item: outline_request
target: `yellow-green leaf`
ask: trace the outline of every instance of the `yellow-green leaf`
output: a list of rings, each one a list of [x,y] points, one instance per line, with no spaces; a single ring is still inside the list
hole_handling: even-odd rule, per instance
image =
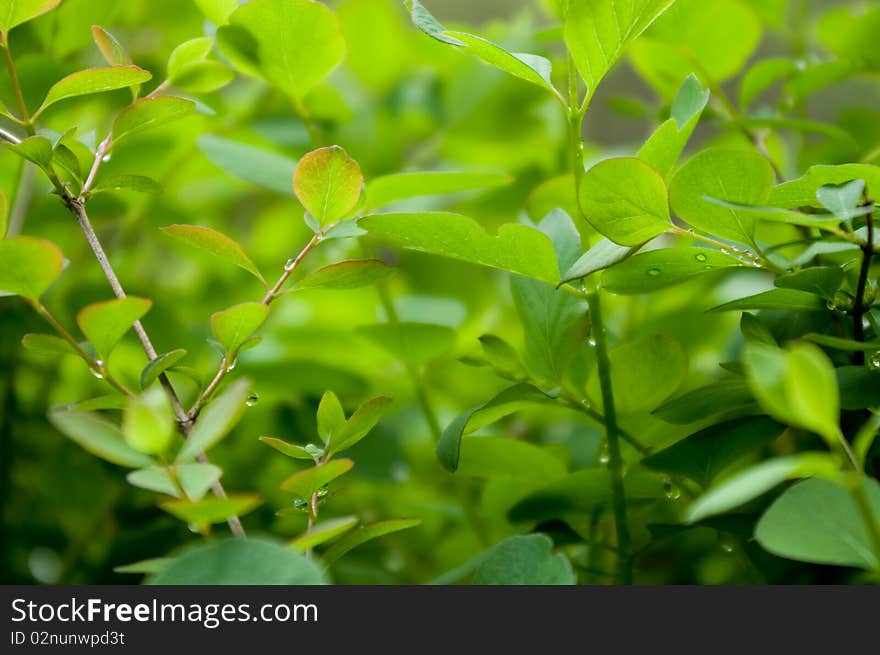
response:
[[[81,310],[77,316],[77,323],[85,336],[94,347],[100,358],[106,361],[117,344],[127,331],[148,312],[152,305],[150,300],[130,296],[125,298],[96,303]]]
[[[66,99],[125,88],[144,83],[152,77],[150,73],[136,66],[128,65],[88,69],[71,74],[54,84],[50,89],[40,108],[34,113],[35,118],[51,105]]]
[[[226,349],[228,360],[233,361],[241,347],[259,328],[265,321],[268,316],[268,307],[261,303],[251,302],[237,305],[212,315],[211,320],[212,331],[216,339]]]
[[[29,237],[17,237],[0,241],[0,295],[18,295],[35,302],[39,299],[62,272],[64,265],[64,257],[58,247],[48,241]]]
[[[295,494],[298,498],[308,498],[310,495],[352,469],[354,462],[349,459],[338,459],[306,469],[286,479],[280,486],[281,490]]]
[[[338,222],[352,212],[358,203],[363,185],[363,176],[359,164],[347,154],[345,150],[338,146],[331,146],[313,151],[302,158],[296,168],[293,180],[293,186],[296,196],[313,217],[323,226]]]

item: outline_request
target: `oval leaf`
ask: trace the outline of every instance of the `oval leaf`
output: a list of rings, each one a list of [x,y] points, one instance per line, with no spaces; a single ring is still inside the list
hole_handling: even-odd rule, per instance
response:
[[[325,226],[335,223],[344,218],[358,205],[363,185],[363,177],[359,164],[353,159],[340,146],[331,146],[313,151],[302,158],[296,168],[293,179],[294,192],[302,204],[321,226]]]

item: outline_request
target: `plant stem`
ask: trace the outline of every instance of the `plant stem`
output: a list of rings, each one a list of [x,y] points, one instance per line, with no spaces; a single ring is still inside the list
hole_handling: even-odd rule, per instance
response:
[[[866,240],[862,247],[862,259],[853,308],[851,312],[853,321],[853,329],[854,341],[865,342],[864,323],[864,316],[870,309],[865,303],[865,294],[874,250],[873,219],[873,213],[866,214],[867,236]],[[865,360],[865,351],[856,351],[855,356],[855,364],[864,366]]]
[[[7,36],[7,41],[2,48],[10,80],[21,114],[22,122],[28,134],[32,136],[36,134],[35,129],[31,121],[20,83],[18,79],[16,70],[11,55],[9,42]]]

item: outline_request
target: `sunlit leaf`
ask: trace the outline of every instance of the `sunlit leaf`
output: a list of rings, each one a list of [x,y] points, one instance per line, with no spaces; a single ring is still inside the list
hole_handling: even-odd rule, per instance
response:
[[[225,349],[230,360],[234,360],[241,347],[262,325],[268,317],[268,307],[261,303],[250,302],[237,305],[212,315],[211,320],[212,333],[216,339]]]
[[[324,267],[297,281],[292,288],[296,290],[316,289],[333,290],[349,290],[371,285],[386,278],[394,272],[394,267],[380,260],[370,259],[344,261]]]
[[[197,500],[178,499],[160,503],[160,507],[177,518],[191,525],[202,526],[225,522],[232,517],[246,514],[262,504],[262,500],[258,494],[236,494],[223,497],[208,497]]]
[[[15,237],[0,241],[0,295],[18,295],[35,302],[41,297],[62,272],[64,265],[64,257],[58,247],[48,241],[29,237]]]
[[[50,88],[41,106],[34,115],[37,116],[50,106],[60,101],[74,97],[110,91],[125,88],[146,82],[152,77],[150,73],[136,66],[128,65],[88,69],[71,74],[59,81]]]
[[[636,255],[605,271],[602,276],[602,287],[613,293],[627,295],[646,293],[676,285],[710,272],[746,266],[739,260],[720,251],[698,248],[671,248],[652,251]]]
[[[281,485],[281,490],[292,493],[301,498],[308,498],[312,494],[339,477],[351,470],[354,464],[351,459],[337,459],[304,470],[286,479]]]
[[[15,27],[49,12],[60,4],[61,0],[0,0],[0,43],[5,43],[8,32]]]
[[[367,185],[367,209],[375,209],[402,200],[419,197],[458,193],[458,192],[487,189],[492,189],[509,184],[513,181],[510,176],[498,173],[482,173],[437,171],[432,172],[398,173],[376,178]]]
[[[291,548],[297,551],[306,551],[320,545],[333,540],[343,535],[348,532],[358,524],[359,520],[356,516],[351,516],[327,520],[317,524],[310,531],[295,539],[290,544]]]
[[[328,226],[348,216],[357,205],[363,186],[363,177],[359,164],[338,146],[332,146],[313,151],[302,158],[297,165],[293,180],[294,192],[302,204],[321,226]]]
[[[330,548],[322,557],[323,562],[329,567],[350,551],[363,544],[383,536],[416,527],[422,523],[420,519],[396,519],[365,525],[347,534]]]
[[[123,336],[132,328],[133,324],[141,319],[150,309],[153,301],[146,299],[129,296],[129,297],[92,304],[79,312],[77,316],[77,323],[85,336],[94,347],[100,357],[106,361],[113,350]]]
[[[156,455],[163,452],[169,445],[175,433],[175,421],[171,407],[163,390],[158,388],[154,388],[147,391],[140,396],[130,398],[123,414],[122,428],[126,442],[137,451],[152,455]]]

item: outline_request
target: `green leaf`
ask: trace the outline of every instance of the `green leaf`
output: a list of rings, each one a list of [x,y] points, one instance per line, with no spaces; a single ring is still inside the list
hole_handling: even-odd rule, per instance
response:
[[[541,483],[563,477],[567,471],[564,463],[556,456],[544,449],[524,441],[499,437],[480,437],[462,438],[459,466],[457,470],[458,475],[491,479],[500,477]]]
[[[681,440],[669,447],[651,455],[643,460],[643,464],[652,469],[690,478],[704,487],[708,487],[715,478],[727,468],[751,453],[757,451],[775,441],[784,432],[784,426],[765,417],[747,417],[711,426]]]
[[[140,99],[121,111],[114,121],[112,131],[112,146],[116,147],[120,142],[132,136],[186,117],[195,113],[195,102],[181,98],[169,96]]]
[[[369,433],[388,410],[393,399],[383,396],[379,396],[364,402],[340,428],[333,436],[325,440],[329,446],[329,457],[352,447],[364,438]]]
[[[250,382],[246,380],[237,380],[228,387],[212,402],[205,409],[201,414],[195,426],[177,456],[175,461],[180,462],[195,458],[200,453],[205,452],[225,437],[237,423],[243,414],[250,391]]]
[[[766,202],[773,187],[775,177],[772,167],[764,157],[753,151],[737,150],[707,149],[692,158],[673,176],[670,186],[670,197],[672,208],[678,216],[700,230],[730,240],[748,244],[752,243],[756,221],[752,215],[710,202],[707,197],[745,205],[760,205]]]
[[[63,339],[54,335],[28,333],[24,335],[21,342],[22,346],[27,350],[45,356],[57,356],[62,355],[77,354],[71,345]]]
[[[198,37],[184,42],[174,48],[169,58],[167,66],[167,76],[169,81],[173,83],[183,70],[190,65],[204,61],[209,54],[213,46],[213,39],[206,37]]]
[[[366,207],[371,210],[402,200],[419,197],[449,194],[475,190],[490,189],[508,185],[514,180],[507,174],[492,173],[451,172],[440,171],[432,172],[398,173],[376,178],[368,184]]]
[[[197,139],[197,145],[213,164],[235,177],[285,195],[293,195],[292,181],[297,162],[274,151],[208,134],[204,134]]]
[[[563,283],[584,278],[594,273],[611,267],[624,261],[638,251],[641,246],[621,246],[608,239],[603,237],[574,263],[562,276]]]
[[[460,414],[446,428],[436,446],[437,456],[443,466],[451,472],[455,472],[459,467],[462,437],[515,412],[537,405],[555,404],[555,399],[531,385],[523,383],[515,385],[504,390],[487,402]]]
[[[241,246],[229,237],[213,229],[201,226],[191,225],[172,225],[160,229],[166,234],[171,237],[195,247],[206,251],[213,255],[226,260],[240,267],[254,275],[267,287],[267,282]]]
[[[9,213],[9,206],[8,199],[4,191],[0,190],[0,241],[6,238],[8,229]],[[0,106],[0,110],[2,110],[2,106]]]
[[[327,226],[347,217],[357,206],[363,186],[363,177],[359,164],[347,154],[345,150],[338,146],[330,146],[313,151],[303,157],[298,163],[293,179],[294,192],[301,203],[321,226]]]
[[[250,302],[237,305],[216,313],[211,316],[211,326],[214,337],[225,349],[228,361],[233,361],[237,355],[241,347],[262,325],[268,317],[268,307],[262,303]]]
[[[258,439],[263,443],[277,451],[287,456],[295,459],[313,461],[315,458],[314,451],[311,451],[305,447],[290,443],[276,438],[266,436],[262,436]]]
[[[745,110],[765,91],[778,81],[788,78],[797,71],[797,66],[793,60],[782,58],[771,58],[759,62],[750,68],[741,80],[739,98],[740,107]]]
[[[221,476],[222,472],[220,468],[210,464],[194,463],[162,467],[156,466],[131,472],[127,476],[127,481],[134,486],[179,498],[181,497],[180,487],[188,499],[195,500],[200,500]]]
[[[855,180],[841,185],[827,185],[820,188],[816,193],[817,199],[822,206],[837,217],[848,220],[858,215],[856,210],[861,203],[865,188],[865,180]]]
[[[418,366],[444,355],[455,345],[456,331],[448,326],[422,323],[399,322],[361,326],[357,328],[357,333],[402,361],[414,366]]]
[[[704,88],[695,75],[689,75],[681,86],[671,106],[671,117],[656,130],[640,149],[637,156],[656,170],[665,178],[669,176],[687,144],[701,117],[710,97],[710,91]]]
[[[569,560],[562,554],[553,554],[553,543],[549,537],[539,534],[510,537],[494,546],[481,557],[471,582],[476,585],[576,585],[576,579]]]
[[[263,503],[258,494],[235,494],[224,497],[208,497],[197,500],[179,499],[162,502],[159,506],[164,510],[179,519],[191,525],[200,526],[222,523],[235,516],[240,516],[250,512]]]
[[[74,152],[63,143],[59,143],[54,147],[52,155],[52,161],[60,167],[64,171],[68,172],[77,183],[82,182],[82,169],[79,160]],[[74,187],[79,189],[79,183]]]
[[[64,267],[64,257],[58,247],[48,241],[29,237],[14,237],[0,241],[0,294],[18,295],[33,302],[37,301],[60,275]]]
[[[121,339],[132,327],[134,323],[138,321],[148,312],[152,305],[151,300],[129,296],[129,297],[92,304],[79,312],[76,321],[83,333],[98,353],[99,357],[106,362],[115,347]]]
[[[507,342],[494,335],[482,335],[479,339],[485,361],[501,376],[514,381],[525,379],[527,375],[516,349]]]
[[[415,26],[426,34],[446,44],[457,46],[463,46],[461,42],[445,34],[445,29],[427,9],[417,0],[404,0],[404,3],[409,10],[412,22]]]
[[[159,355],[148,364],[143,370],[141,374],[140,381],[141,388],[145,389],[151,385],[165,372],[180,362],[186,355],[188,351],[181,349],[177,349]]]
[[[0,0],[0,43],[5,43],[9,31],[13,28],[49,12],[60,4],[61,0]]]
[[[175,419],[164,391],[159,388],[152,388],[140,396],[130,398],[124,412],[122,428],[126,442],[137,451],[150,455],[156,455],[162,453],[169,445],[175,434]]]
[[[286,479],[280,486],[281,490],[292,493],[300,498],[309,498],[311,494],[319,490],[334,480],[351,470],[354,465],[353,461],[349,459],[337,459],[304,470]]]
[[[697,422],[727,411],[738,410],[753,404],[754,399],[745,380],[736,378],[721,381],[693,390],[665,403],[653,412],[659,418],[670,423],[684,425]]]
[[[89,452],[111,463],[130,468],[140,468],[152,465],[152,458],[130,447],[125,441],[122,433],[118,427],[95,414],[59,409],[50,412],[49,419],[59,431]]]
[[[161,184],[154,180],[146,176],[123,174],[115,174],[109,176],[98,183],[91,189],[90,195],[94,195],[102,192],[127,190],[154,195],[161,195],[164,190]]]
[[[873,193],[880,188],[880,167],[866,164],[844,164],[842,165],[817,165],[810,167],[805,175],[795,180],[781,184],[775,187],[768,200],[768,204],[773,207],[789,208],[808,207],[821,207],[817,195],[820,189],[825,186],[846,184],[854,180],[861,180],[865,181],[868,193]]]
[[[317,425],[318,433],[325,444],[329,444],[332,438],[339,433],[346,421],[346,417],[344,411],[338,398],[332,391],[326,391],[322,397],[317,412]]]
[[[780,557],[813,563],[855,567],[871,570],[877,569],[880,564],[862,515],[851,494],[841,486],[825,479],[809,479],[798,483],[786,490],[765,512],[756,526],[755,537],[762,547]],[[880,521],[880,487],[875,480],[864,477],[860,480],[876,524]]]
[[[653,410],[675,392],[685,379],[688,369],[688,358],[683,346],[677,339],[665,335],[651,335],[620,345],[609,352],[613,392],[617,411],[622,414],[637,413]],[[587,385],[587,393],[597,408],[602,406],[602,395],[599,388],[598,374],[594,372]]]
[[[685,521],[692,524],[708,517],[727,512],[761,496],[788,479],[811,476],[818,472],[836,473],[839,467],[825,454],[803,453],[798,455],[774,458],[756,464],[736,474],[710,489],[691,504],[685,513]]]
[[[602,277],[602,286],[613,294],[630,295],[647,293],[679,284],[704,274],[724,269],[745,267],[741,261],[720,251],[700,248],[672,248],[656,250],[636,255],[605,271]]]
[[[775,289],[725,303],[709,309],[713,312],[748,310],[772,310],[776,309],[794,311],[826,311],[826,304],[821,298],[811,293],[794,289],[784,289]]]
[[[351,516],[333,519],[319,523],[313,527],[310,531],[295,539],[290,544],[291,548],[297,551],[304,552],[334,539],[348,532],[358,524],[359,520],[356,516]]]
[[[642,160],[632,158],[614,158],[601,162],[586,172],[580,187],[580,203],[587,218],[595,229],[616,243],[625,246],[635,246],[640,245],[665,232],[671,228],[666,186],[661,175]]]
[[[257,75],[295,99],[302,99],[320,83],[341,61],[344,55],[345,45],[336,16],[323,4],[309,0],[252,0],[234,11],[229,18],[230,26],[221,27],[217,33],[219,47],[235,65],[248,74]]]
[[[179,74],[175,81],[175,86],[192,93],[210,93],[222,88],[231,82],[235,77],[234,71],[219,62],[213,61],[205,61],[185,67]]]
[[[592,97],[600,83],[624,53],[629,44],[637,38],[666,10],[673,4],[674,0],[635,0],[624,4],[617,0],[570,0],[565,16],[564,37],[575,63],[588,88],[588,98]]]
[[[41,136],[31,136],[16,144],[4,142],[5,147],[30,162],[34,164],[47,173],[51,171],[53,152],[51,141]]]
[[[863,342],[820,334],[814,333],[810,333],[803,336],[803,339],[831,349],[852,352],[875,352],[880,351],[880,342]]]
[[[144,83],[153,77],[150,73],[134,65],[87,69],[71,74],[54,84],[49,90],[41,106],[34,114],[34,119],[50,106],[60,101],[70,98],[121,89]]]
[[[132,59],[120,42],[109,32],[103,28],[97,25],[93,25],[91,29],[94,42],[108,65],[115,66],[132,65]]]
[[[372,259],[365,259],[361,260],[349,260],[326,266],[297,281],[292,288],[296,290],[316,289],[335,290],[347,290],[359,288],[371,285],[386,278],[394,272],[394,267],[380,260]]]
[[[324,575],[318,565],[285,545],[273,541],[253,538],[243,539],[230,539],[208,542],[191,547],[175,558],[159,572],[150,576],[145,582],[151,585],[316,585],[326,584]]]
[[[220,26],[228,24],[230,15],[240,6],[238,0],[194,0],[195,3],[208,20],[216,25]]]
[[[779,276],[774,281],[775,286],[786,289],[793,289],[810,293],[820,296],[826,299],[832,299],[843,283],[844,277],[843,269],[836,266],[815,266],[791,273]]]
[[[121,566],[114,567],[113,572],[123,574],[156,574],[164,570],[172,560],[172,558],[152,558]]]
[[[511,272],[557,285],[559,281],[559,272],[553,245],[546,236],[534,228],[517,224],[505,224],[499,230],[497,236],[491,236],[474,220],[458,214],[437,212],[412,214],[375,214],[360,219],[357,223],[371,235],[408,249],[447,257]]]
[[[347,534],[330,548],[322,557],[324,563],[328,568],[350,551],[359,546],[370,541],[386,535],[417,527],[422,523],[420,519],[396,519],[365,525]]]

